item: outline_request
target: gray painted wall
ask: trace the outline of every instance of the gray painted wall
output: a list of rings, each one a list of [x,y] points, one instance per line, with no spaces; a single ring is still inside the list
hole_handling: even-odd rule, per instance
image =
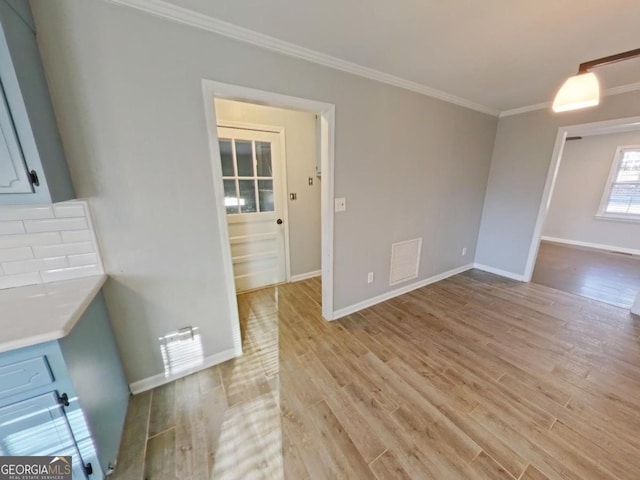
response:
[[[597,213],[608,178],[613,160],[618,146],[633,145],[640,145],[640,131],[584,137],[580,140],[567,142],[562,157],[549,209],[543,230],[543,235],[558,238],[612,246],[640,250],[640,223],[627,222],[619,220],[596,218]]]
[[[225,294],[209,152],[201,88],[202,78],[336,104],[335,167],[335,195],[347,197],[347,212],[335,215],[334,308],[340,309],[391,290],[388,284],[391,242],[424,237],[420,280],[471,262],[474,256],[497,119],[462,107],[265,50],[99,0],[32,1],[40,45],[75,186],[80,197],[90,197],[107,270],[113,279],[106,285],[106,297],[130,382],[163,372],[157,337],[184,325],[200,326],[205,356],[232,349],[232,334]],[[368,271],[376,272],[376,282],[368,286],[366,280]],[[465,245],[469,249],[466,258],[459,253]]]
[[[297,200],[288,202],[288,209],[291,275],[299,275],[320,270],[321,266],[321,202],[320,179],[316,177],[317,154],[316,147],[316,118],[314,114],[226,100],[218,99],[215,102],[217,121],[229,121],[255,124],[265,126],[285,127],[286,171],[286,182],[287,192],[296,192]],[[314,185],[308,186],[308,177],[314,178]]]
[[[640,92],[636,91],[603,98],[599,106],[591,109],[554,115],[550,109],[538,110],[522,114],[500,118],[496,137],[477,248],[476,262],[519,275],[524,273],[529,250],[541,201],[558,128],[565,126],[636,116],[640,115]]]

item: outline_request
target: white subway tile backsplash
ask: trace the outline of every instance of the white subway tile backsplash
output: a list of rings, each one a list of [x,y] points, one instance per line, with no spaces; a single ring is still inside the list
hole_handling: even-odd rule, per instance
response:
[[[18,287],[28,285],[32,285],[42,283],[38,272],[29,273],[14,275],[5,275],[0,277],[0,289]]]
[[[45,271],[41,271],[40,274],[44,283],[49,283],[54,281],[58,281],[95,275],[102,273],[100,268],[96,265],[90,265],[86,266],[72,267],[61,269]]]
[[[55,217],[58,218],[86,217],[84,206],[81,204],[61,204],[53,205],[53,209]]]
[[[0,289],[65,280],[103,273],[103,268],[86,203],[81,201],[70,201],[59,204],[51,205],[0,207]]]
[[[62,218],[64,219],[33,220],[23,221],[27,232],[31,233],[46,232],[57,232],[73,230],[83,230],[88,229],[86,218]]]
[[[82,242],[78,243],[73,243],[53,245],[34,246],[33,249],[35,258],[41,258],[63,256],[74,255],[94,252],[94,245],[90,242]]]
[[[54,218],[53,209],[51,206],[4,206],[0,208],[0,221],[20,220],[39,219],[47,219]]]
[[[78,230],[74,231],[66,231],[60,232],[62,239],[62,243],[72,243],[85,242],[92,241],[92,235],[90,230]]]
[[[61,235],[57,232],[49,232],[47,233],[0,235],[0,249],[19,247],[25,246],[46,245],[57,244],[61,243]]]
[[[67,256],[70,267],[79,266],[94,265],[98,265],[98,258],[97,254],[93,253],[86,253],[88,254],[72,255]]]
[[[20,247],[16,248],[12,248],[0,249],[0,263],[5,262],[9,262],[26,260],[34,258],[32,249],[29,247]]]
[[[6,235],[24,233],[25,229],[23,222],[19,221],[0,221],[0,235]]]
[[[10,262],[3,263],[2,267],[6,275],[19,274],[23,273],[36,272],[44,270],[50,270],[64,268],[70,266],[67,257],[61,256],[63,257],[58,257],[39,259],[34,259],[22,261]]]

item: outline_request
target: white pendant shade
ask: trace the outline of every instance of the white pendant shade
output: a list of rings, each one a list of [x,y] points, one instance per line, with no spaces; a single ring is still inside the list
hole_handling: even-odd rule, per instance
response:
[[[554,112],[561,112],[579,109],[598,105],[600,97],[600,89],[598,80],[594,73],[589,72],[576,75],[568,78],[555,97],[552,108]]]

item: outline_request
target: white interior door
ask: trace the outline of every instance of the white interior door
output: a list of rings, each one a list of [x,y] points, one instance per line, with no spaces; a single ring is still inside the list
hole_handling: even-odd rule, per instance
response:
[[[219,127],[218,131],[229,234],[236,289],[240,292],[280,283],[286,281],[286,252],[284,202],[284,184],[281,135],[277,133],[224,127]]]

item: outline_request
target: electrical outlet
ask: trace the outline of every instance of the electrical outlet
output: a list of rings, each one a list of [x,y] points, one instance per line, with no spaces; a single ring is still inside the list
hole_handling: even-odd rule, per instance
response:
[[[462,249],[462,256],[466,256],[467,252],[467,248],[465,247],[463,248]]]
[[[335,198],[334,203],[335,201],[335,212],[341,212],[346,211],[346,200],[343,196],[342,198]]]
[[[369,272],[367,278],[367,283],[371,284],[372,283],[374,282],[374,272]]]

